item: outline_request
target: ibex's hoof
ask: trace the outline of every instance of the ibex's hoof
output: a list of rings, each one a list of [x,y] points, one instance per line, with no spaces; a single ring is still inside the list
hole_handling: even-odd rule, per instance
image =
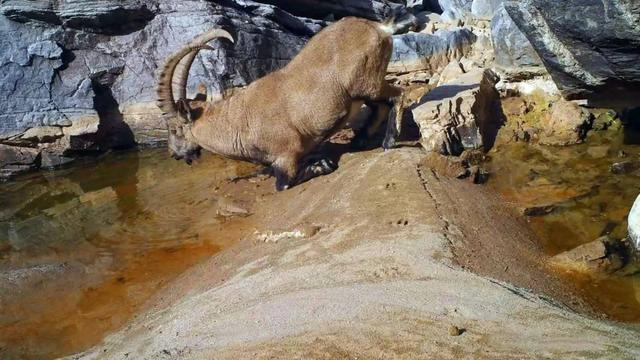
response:
[[[331,172],[335,171],[338,167],[336,163],[332,160],[328,158],[323,158],[325,159],[321,159],[318,163],[326,172]]]
[[[382,148],[386,151],[390,150],[396,147],[397,145],[395,139],[391,138],[385,138],[382,144]]]

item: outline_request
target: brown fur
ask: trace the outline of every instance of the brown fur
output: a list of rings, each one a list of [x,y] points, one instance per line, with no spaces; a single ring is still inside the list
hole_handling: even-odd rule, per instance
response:
[[[200,109],[193,123],[185,122],[173,130],[195,149],[200,147],[227,157],[255,162],[272,166],[276,174],[278,189],[284,189],[306,179],[333,169],[306,169],[303,162],[309,153],[344,125],[351,117],[358,113],[363,103],[385,102],[400,95],[400,90],[388,84],[385,77],[392,50],[391,37],[379,23],[357,18],[345,18],[319,32],[287,66],[256,81],[245,88],[234,91],[232,96],[216,102],[188,104],[184,99],[178,99],[178,113],[184,118],[195,118],[189,112]],[[195,53],[204,44],[192,43]],[[187,83],[183,72],[177,75],[184,80],[182,86]],[[165,68],[165,77],[174,70]],[[167,66],[176,66],[170,61]],[[183,157],[189,154],[176,154]],[[175,112],[168,111],[174,117]]]

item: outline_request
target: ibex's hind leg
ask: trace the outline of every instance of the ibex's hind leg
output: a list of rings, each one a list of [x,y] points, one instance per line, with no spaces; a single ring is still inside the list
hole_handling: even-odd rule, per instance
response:
[[[309,160],[301,169],[297,176],[296,180],[296,184],[302,183],[316,177],[329,174],[335,171],[338,166],[329,157],[323,157],[319,158],[315,157]]]

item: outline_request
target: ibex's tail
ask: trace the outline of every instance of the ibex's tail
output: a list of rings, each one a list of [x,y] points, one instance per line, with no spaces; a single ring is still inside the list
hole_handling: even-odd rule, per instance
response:
[[[157,94],[157,106],[162,110],[164,115],[168,118],[174,118],[179,115],[173,93],[174,73],[176,77],[175,85],[179,87],[179,100],[186,100],[186,87],[190,68],[198,52],[203,49],[213,49],[205,43],[217,38],[225,38],[234,43],[233,37],[227,31],[220,29],[215,29],[197,37],[189,44],[170,56],[166,61],[158,77]]]

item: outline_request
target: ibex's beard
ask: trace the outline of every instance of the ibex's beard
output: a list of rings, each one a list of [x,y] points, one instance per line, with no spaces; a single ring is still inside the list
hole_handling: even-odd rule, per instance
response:
[[[190,165],[201,156],[201,147],[191,139],[188,139],[183,133],[182,129],[173,129],[169,131],[169,149],[172,157],[177,160],[183,160]]]

